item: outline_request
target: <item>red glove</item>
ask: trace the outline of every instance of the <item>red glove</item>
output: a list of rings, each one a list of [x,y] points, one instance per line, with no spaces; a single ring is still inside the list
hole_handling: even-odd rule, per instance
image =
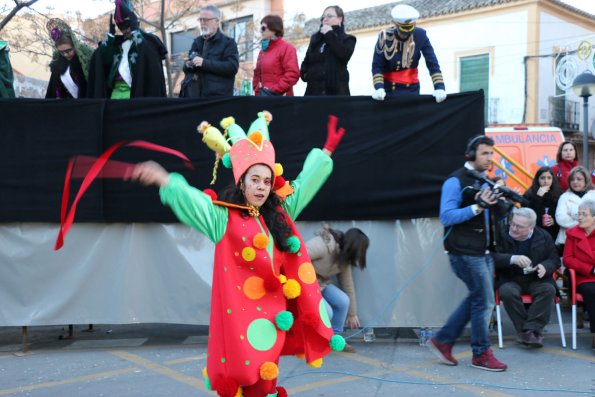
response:
[[[341,128],[337,129],[338,118],[334,115],[329,115],[327,126],[327,138],[325,144],[323,148],[333,153],[343,137],[345,133],[345,129]]]

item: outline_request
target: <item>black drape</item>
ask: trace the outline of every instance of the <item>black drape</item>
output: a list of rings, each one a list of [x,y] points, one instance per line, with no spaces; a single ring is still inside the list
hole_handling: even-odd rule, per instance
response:
[[[405,219],[438,215],[440,186],[446,176],[462,165],[465,146],[469,137],[483,132],[483,92],[451,94],[445,102],[438,104],[429,96],[408,96],[392,97],[380,103],[367,97],[239,97],[215,99],[158,99],[49,101],[43,100],[0,100],[0,193],[0,222],[58,222],[65,171],[69,157],[80,154],[97,156],[114,143],[124,140],[142,139],[183,151],[192,161],[196,170],[185,169],[178,158],[137,148],[123,148],[112,157],[116,160],[134,162],[152,159],[161,163],[170,171],[182,172],[193,186],[203,189],[209,187],[215,155],[203,143],[195,128],[203,119],[216,126],[223,117],[232,115],[246,131],[258,112],[264,109],[270,110],[274,117],[269,127],[278,160],[285,167],[284,177],[289,180],[296,177],[309,150],[314,147],[322,147],[325,141],[327,114],[335,114],[348,133],[334,155],[334,171],[320,192],[301,216],[300,220]],[[96,180],[79,205],[76,221],[97,222],[174,222],[174,215],[160,203],[156,189],[116,180]],[[215,191],[232,182],[231,171],[220,165]],[[73,181],[71,200],[81,182]]]

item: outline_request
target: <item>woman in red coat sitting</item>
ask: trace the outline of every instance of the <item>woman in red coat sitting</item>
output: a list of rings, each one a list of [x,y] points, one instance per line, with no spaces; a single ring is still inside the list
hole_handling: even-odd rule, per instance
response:
[[[293,87],[297,82],[300,76],[300,71],[298,66],[296,50],[294,46],[283,40],[284,29],[283,26],[283,20],[278,15],[267,15],[261,21],[261,50],[258,56],[253,78],[253,88],[256,96],[293,96]]]
[[[566,267],[575,270],[577,281],[577,291],[583,295],[585,309],[589,314],[590,320],[590,333],[595,334],[595,223],[595,201],[587,199],[581,202],[579,206],[578,221],[578,226],[568,229],[566,233],[567,238],[564,252],[563,261]],[[591,347],[595,348],[595,335]]]

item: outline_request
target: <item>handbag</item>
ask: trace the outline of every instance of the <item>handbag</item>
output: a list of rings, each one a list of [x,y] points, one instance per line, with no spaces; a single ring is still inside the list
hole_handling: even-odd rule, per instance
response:
[[[263,86],[264,87],[260,87],[259,94],[259,96],[269,96],[267,97],[276,96],[281,96],[281,94],[275,92]]]

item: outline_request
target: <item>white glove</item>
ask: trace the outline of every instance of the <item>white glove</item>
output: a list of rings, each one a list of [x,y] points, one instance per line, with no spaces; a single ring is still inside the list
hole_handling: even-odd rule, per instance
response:
[[[385,99],[386,93],[384,88],[378,88],[380,89],[376,89],[372,94],[372,98],[375,100],[379,100],[380,101]]]
[[[435,91],[434,89],[433,96],[434,96],[437,103],[440,103],[446,99],[447,95],[445,91],[445,90],[440,89],[436,89]]]

